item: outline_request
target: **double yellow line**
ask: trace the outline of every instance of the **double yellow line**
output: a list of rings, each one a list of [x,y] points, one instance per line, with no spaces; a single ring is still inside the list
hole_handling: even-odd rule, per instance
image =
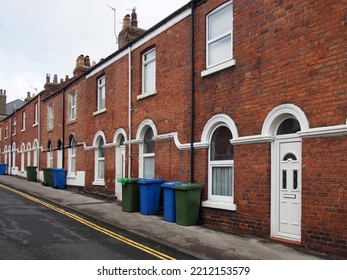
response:
[[[159,259],[164,260],[174,260],[174,258],[139,243],[125,237],[100,226],[89,221],[72,213],[66,211],[62,209],[44,201],[29,195],[25,193],[7,186],[0,184],[0,188],[1,187],[19,195],[27,199],[42,205],[48,208],[66,216],[79,222],[87,226],[108,236],[136,248],[149,254]]]

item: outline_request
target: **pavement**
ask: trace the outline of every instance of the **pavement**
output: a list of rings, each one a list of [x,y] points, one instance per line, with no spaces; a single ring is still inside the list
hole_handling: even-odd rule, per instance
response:
[[[165,221],[161,215],[144,215],[139,212],[123,212],[121,202],[117,201],[113,201],[77,192],[69,188],[63,189],[56,189],[44,186],[39,182],[30,182],[25,179],[4,175],[0,177],[0,183],[32,195],[84,216],[118,228],[168,247],[197,259],[210,260],[226,260],[230,259],[241,260],[311,260],[332,259],[333,257],[320,253],[307,250],[302,247],[293,246],[273,241],[252,236],[241,236],[214,230],[208,228],[203,225],[189,226],[182,226],[175,223]]]

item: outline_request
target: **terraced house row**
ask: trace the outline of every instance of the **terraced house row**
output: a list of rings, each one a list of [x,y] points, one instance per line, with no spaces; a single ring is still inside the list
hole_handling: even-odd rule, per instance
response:
[[[258,1],[238,0],[197,0],[190,2],[148,30],[139,29],[135,10],[124,18],[123,29],[119,35],[119,49],[96,64],[92,64],[88,56],[81,55],[77,59],[73,77],[66,77],[62,80],[47,75],[45,89],[1,121],[1,160],[9,165],[9,174],[26,177],[26,166],[37,166],[42,180],[42,169],[48,167],[64,167],[67,171],[67,185],[81,188],[90,193],[122,199],[122,187],[117,181],[118,177],[161,178],[167,181],[197,182],[203,184],[201,210],[205,226],[229,232],[254,235],[276,240],[292,242],[312,249],[347,256],[347,81],[346,77],[347,39],[347,6],[343,1],[275,0]]]

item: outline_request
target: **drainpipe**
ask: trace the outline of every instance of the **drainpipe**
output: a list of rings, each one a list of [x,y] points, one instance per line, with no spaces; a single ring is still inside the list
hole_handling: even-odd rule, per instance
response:
[[[62,89],[62,96],[63,94],[62,101],[62,113],[63,111],[62,118],[62,168],[64,168],[65,156],[65,150],[64,146],[65,140],[65,91],[66,90]]]
[[[192,184],[194,181],[194,142],[195,134],[194,136],[195,124],[195,116],[194,118],[195,112],[195,74],[195,50],[194,46],[195,38],[194,27],[195,23],[194,10],[194,0],[192,0],[191,3],[191,129],[190,150],[190,176],[191,176],[190,180]]]
[[[40,147],[41,143],[40,139],[41,135],[41,92],[38,96],[38,110],[37,114],[38,128],[38,144],[37,151],[34,151],[35,154],[36,152],[37,160],[37,169],[39,172],[40,168]]]
[[[131,82],[132,84],[132,75],[131,71],[132,69],[131,50],[131,45],[129,45],[128,50],[128,132],[128,159],[128,177],[131,177],[131,166],[132,158],[131,160],[132,154],[132,148],[131,144],[132,134],[132,128],[131,124],[132,118],[131,95],[132,87]]]

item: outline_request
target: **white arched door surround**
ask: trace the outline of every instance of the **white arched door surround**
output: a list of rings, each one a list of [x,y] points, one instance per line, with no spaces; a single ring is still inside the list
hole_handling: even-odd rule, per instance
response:
[[[117,178],[123,178],[125,177],[126,157],[126,148],[125,144],[126,138],[126,133],[124,129],[118,129],[115,134],[113,142],[115,145],[115,179],[116,177],[115,184],[115,194],[117,198],[117,199],[122,200],[122,184],[118,182]]]
[[[309,130],[309,123],[303,111],[298,107],[292,104],[284,104],[277,107],[269,113],[264,123],[262,131],[262,136],[273,136],[274,140],[271,147],[271,237],[273,237],[301,242],[301,216],[302,202],[301,198],[302,188],[302,179],[301,175],[302,171],[302,148],[301,139],[296,132]]]

